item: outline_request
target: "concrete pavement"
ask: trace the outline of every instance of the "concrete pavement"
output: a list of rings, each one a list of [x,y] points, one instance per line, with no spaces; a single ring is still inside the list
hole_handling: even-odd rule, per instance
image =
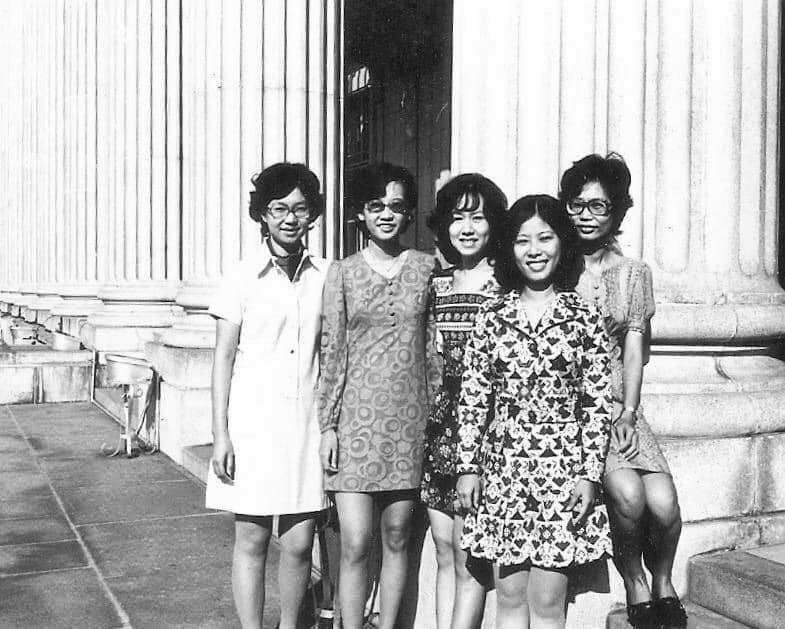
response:
[[[118,425],[89,403],[0,406],[0,627],[48,628],[187,627],[221,628],[238,626],[231,595],[230,572],[233,521],[230,515],[208,511],[203,506],[203,486],[162,454],[145,455],[132,459],[103,457],[98,450],[103,442],[116,444],[120,430]],[[279,613],[275,583],[278,550],[271,544],[265,626],[274,627]]]

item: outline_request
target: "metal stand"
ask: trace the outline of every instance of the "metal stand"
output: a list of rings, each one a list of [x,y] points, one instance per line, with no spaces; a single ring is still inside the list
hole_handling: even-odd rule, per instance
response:
[[[122,400],[124,415],[124,428],[123,432],[120,436],[118,446],[113,450],[106,444],[101,445],[101,453],[108,457],[113,457],[118,455],[123,452],[127,458],[132,458],[138,455],[142,450],[138,442],[136,432],[132,429],[131,414],[132,399],[142,397],[142,389],[139,385],[133,384],[122,384],[123,392]]]

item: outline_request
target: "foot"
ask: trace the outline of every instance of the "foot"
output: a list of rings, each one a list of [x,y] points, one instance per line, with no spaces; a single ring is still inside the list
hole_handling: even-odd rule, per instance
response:
[[[629,624],[635,629],[659,629],[661,627],[654,601],[646,601],[646,602],[631,604],[627,604],[627,616]]]
[[[655,603],[656,612],[662,629],[686,629],[688,617],[685,610],[678,597],[673,596],[658,599]]]

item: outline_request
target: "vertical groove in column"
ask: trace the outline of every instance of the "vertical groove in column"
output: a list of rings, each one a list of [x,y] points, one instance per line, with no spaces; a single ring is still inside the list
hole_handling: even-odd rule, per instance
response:
[[[241,66],[242,62],[241,47],[241,4],[235,0],[223,0],[221,20],[221,113],[220,128],[221,132],[220,199],[220,258],[218,266],[208,268],[209,277],[216,277],[240,257],[240,223],[243,212],[241,197],[242,184],[241,179],[241,137],[240,130],[242,117],[241,106]]]
[[[78,100],[77,73],[77,26],[76,5],[72,3],[66,3],[66,35],[65,42],[66,64],[66,75],[67,79],[65,100],[66,108],[66,169],[65,173],[66,183],[66,215],[67,225],[65,246],[67,253],[67,278],[70,284],[75,282],[77,277],[77,247],[78,243],[77,230],[77,197],[78,193],[77,182],[78,172],[77,168]]]
[[[139,96],[137,88],[138,58],[138,8],[136,0],[125,0],[125,77],[124,93],[125,105],[125,118],[124,189],[125,205],[124,209],[125,255],[124,280],[136,280],[139,276],[137,243],[138,239],[138,192],[137,159],[139,146],[138,139],[138,116]]]
[[[739,90],[741,83],[741,61],[740,2],[712,3],[706,12],[707,19],[699,25],[701,37],[706,38],[707,69],[706,92],[704,103],[706,127],[704,139],[706,154],[706,182],[705,197],[706,219],[702,227],[705,232],[706,271],[724,273],[738,270],[738,254],[739,168],[740,122],[741,104]]]
[[[185,1],[181,4],[182,16],[182,47],[182,121],[181,125],[182,141],[182,212],[181,235],[182,275],[183,279],[192,277],[193,270],[189,253],[192,237],[193,214],[195,210],[194,188],[195,112],[196,97],[195,92],[195,74],[194,70],[196,50],[194,44],[194,2]]]
[[[96,72],[96,221],[96,280],[103,283],[109,279],[109,242],[111,238],[109,229],[110,199],[109,189],[110,183],[109,153],[110,139],[109,122],[111,117],[110,102],[110,74],[113,67],[110,60],[111,22],[108,3],[98,0],[95,5],[96,48],[95,52]]]
[[[137,175],[137,214],[136,259],[137,279],[150,281],[152,274],[152,201],[151,197],[152,175],[151,165],[153,157],[152,152],[152,51],[151,0],[136,0],[137,14],[137,72],[135,93],[137,101],[137,144],[135,152]]]
[[[263,48],[263,103],[262,134],[264,149],[264,167],[286,159],[286,122],[285,99],[285,70],[286,48],[285,13],[286,9],[285,0],[269,0],[264,3]]]
[[[630,255],[638,256],[642,254],[644,233],[643,226],[643,184],[644,170],[643,139],[645,100],[645,5],[641,2],[629,2],[625,0],[611,0],[609,8],[607,108],[607,150],[616,151],[624,157],[632,176],[631,195],[635,204],[625,218],[621,241],[624,251]]]
[[[64,195],[65,191],[64,168],[64,82],[65,78],[64,65],[64,0],[57,0],[55,7],[55,48],[54,53],[55,75],[55,173],[54,181],[55,195],[55,228],[54,232],[56,268],[55,280],[59,282],[63,280],[66,265],[64,248],[65,230]]]
[[[205,25],[205,45],[206,65],[205,88],[205,170],[203,175],[205,182],[205,219],[198,227],[194,254],[199,260],[199,277],[208,277],[220,271],[221,243],[221,169],[222,163],[221,104],[221,42],[221,3],[214,0],[208,0],[206,4]]]
[[[285,117],[286,159],[293,162],[307,162],[308,98],[307,92],[308,80],[307,72],[308,60],[307,0],[286,0],[285,41],[285,81],[286,97],[285,101],[286,113]]]
[[[657,223],[655,232],[657,260],[664,269],[670,272],[678,272],[686,269],[689,259],[690,182],[689,178],[690,150],[690,92],[689,88],[691,65],[684,60],[690,58],[691,27],[692,23],[689,3],[668,3],[666,11],[661,7],[659,14],[659,65],[657,157]]]
[[[325,99],[324,109],[325,127],[325,187],[326,213],[342,224],[340,219],[343,191],[342,187],[343,123],[341,113],[343,109],[343,34],[344,28],[342,8],[344,3],[340,0],[325,0],[324,48],[325,52],[325,85],[324,89]],[[338,240],[342,243],[342,227],[332,229],[333,234],[338,234]],[[332,257],[336,251],[326,251],[326,245],[322,251]]]
[[[765,51],[764,66],[765,70],[764,81],[765,98],[764,109],[764,147],[765,155],[763,163],[764,175],[763,205],[764,209],[764,242],[763,261],[765,273],[773,277],[777,274],[778,240],[778,184],[783,185],[778,176],[778,144],[782,120],[780,110],[780,87],[779,83],[781,58],[780,59],[781,15],[781,4],[776,0],[767,0],[765,8]]]
[[[264,46],[262,4],[254,0],[242,0],[241,43],[241,62],[240,75],[241,85],[240,124],[240,199],[243,209],[240,216],[241,242],[241,257],[246,257],[258,246],[259,228],[249,218],[247,212],[248,192],[251,188],[251,177],[262,168],[262,51]]]
[[[326,79],[325,28],[325,16],[323,4],[317,0],[307,0],[307,56],[306,60],[307,72],[306,82],[307,88],[307,126],[306,133],[307,159],[309,166],[317,175],[322,185],[325,201],[324,214],[308,235],[308,248],[321,256],[325,251],[325,241],[334,242],[335,235],[333,211],[327,209],[330,205],[328,191],[335,186],[336,182],[327,181],[325,129],[326,106],[328,101],[324,87]]]
[[[182,248],[181,229],[182,177],[181,145],[183,134],[183,120],[181,116],[183,80],[181,53],[182,40],[180,0],[166,0],[166,170],[165,183],[166,223],[166,237],[164,245],[166,249],[166,279],[181,279],[181,254]]]
[[[75,280],[80,283],[84,282],[86,278],[87,237],[86,202],[86,109],[87,92],[86,71],[86,22],[85,18],[86,0],[79,0],[76,5],[75,16],[75,39],[74,44],[76,49],[75,86],[76,112],[75,149],[75,188],[76,192],[75,205],[76,209],[75,222],[76,243],[75,252]]]
[[[115,106],[114,127],[113,158],[115,171],[112,201],[113,206],[114,230],[112,245],[115,250],[112,280],[119,282],[125,277],[125,212],[126,200],[124,191],[126,180],[125,173],[126,133],[126,107],[125,88],[127,69],[125,50],[126,29],[125,27],[126,1],[121,1],[112,4],[115,32],[114,58],[116,70],[114,74],[114,102]]]
[[[165,2],[153,1],[150,7],[151,13],[151,154],[150,209],[151,213],[150,238],[150,275],[153,280],[163,280],[167,277],[166,268],[166,246],[168,211],[166,200],[166,186],[167,164],[166,156],[167,138],[166,74],[167,70],[166,47],[166,36],[167,6]],[[173,59],[172,64],[178,65],[177,59]]]
[[[739,268],[744,273],[752,276],[761,270],[764,247],[763,233],[764,223],[764,182],[763,177],[765,162],[764,136],[765,130],[765,66],[764,21],[762,0],[746,0],[741,7],[741,77],[739,94],[740,108],[739,185],[738,247]]]
[[[204,228],[206,217],[206,88],[207,48],[205,38],[207,26],[205,16],[206,0],[199,0],[193,3],[192,58],[192,69],[194,80],[194,142],[191,148],[193,156],[191,174],[193,185],[192,207],[185,208],[191,219],[189,236],[184,245],[184,257],[190,261],[185,278],[204,277],[204,251],[199,251],[198,245],[204,238]]]
[[[594,106],[596,58],[595,41],[594,2],[569,3],[562,4],[561,27],[560,76],[561,80],[560,93],[559,139],[561,170],[570,165],[573,161],[594,150]]]
[[[86,82],[85,125],[85,189],[86,239],[86,265],[84,281],[93,282],[97,279],[97,240],[98,226],[96,210],[97,176],[96,126],[97,122],[96,99],[97,92],[96,23],[96,0],[86,0],[85,15],[85,78]]]
[[[608,76],[609,70],[610,18],[610,0],[595,0],[595,22],[594,45],[595,54],[594,65],[594,103],[593,112],[594,152],[605,155],[608,151],[608,101],[609,93]]]

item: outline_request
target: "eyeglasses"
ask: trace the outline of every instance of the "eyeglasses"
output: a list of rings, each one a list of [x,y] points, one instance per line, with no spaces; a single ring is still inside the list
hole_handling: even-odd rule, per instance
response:
[[[392,212],[396,214],[405,214],[408,210],[406,203],[400,200],[394,200],[388,203],[386,203],[379,199],[365,202],[364,209],[371,214],[381,214],[386,207]]]
[[[297,219],[305,219],[309,217],[311,213],[310,207],[307,205],[299,205],[292,207],[282,203],[278,204],[272,204],[266,208],[272,218],[277,220],[286,218],[290,213],[294,214]]]
[[[610,212],[611,206],[610,202],[603,199],[592,199],[585,201],[581,199],[573,199],[567,203],[567,210],[568,214],[578,216],[587,208],[592,215],[602,217],[607,216]]]

